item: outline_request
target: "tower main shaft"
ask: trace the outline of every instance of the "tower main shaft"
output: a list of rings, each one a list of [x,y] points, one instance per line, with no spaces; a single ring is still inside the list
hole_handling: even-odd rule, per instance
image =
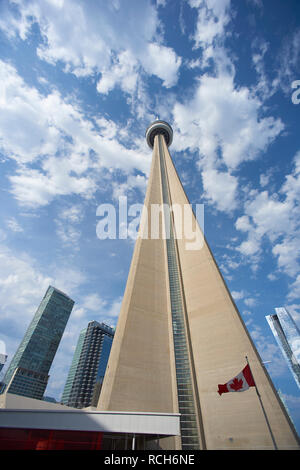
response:
[[[173,134],[171,127],[163,121],[156,121],[147,128],[146,139],[153,152],[152,163],[145,200],[145,213],[141,220],[139,235],[135,247],[120,314],[108,365],[98,405],[99,410],[112,410],[180,413],[181,436],[164,441],[161,445],[169,449],[272,449],[273,445],[255,390],[251,389],[244,393],[230,393],[221,398],[217,392],[217,384],[225,382],[241,370],[247,355],[258,386],[278,448],[291,449],[298,448],[297,438],[287,415],[262,364],[259,356],[236,307],[190,206],[174,166],[168,150]],[[184,232],[178,237],[180,211],[166,209],[175,207],[183,209],[189,208],[195,232],[202,235],[203,246],[190,250],[189,240]],[[147,236],[153,220],[152,206],[158,204],[163,206],[160,237]]]

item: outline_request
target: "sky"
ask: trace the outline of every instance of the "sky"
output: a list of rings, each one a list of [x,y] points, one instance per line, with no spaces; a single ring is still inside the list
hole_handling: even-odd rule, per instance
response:
[[[143,203],[151,162],[151,151],[146,144],[145,129],[157,116],[171,124],[175,136],[169,149],[191,204],[204,204],[204,225],[205,235],[245,323],[276,388],[280,390],[296,427],[300,434],[300,392],[282,356],[265,318],[277,307],[287,307],[296,322],[300,326],[299,213],[300,178],[300,2],[296,0],[138,0],[28,0],[0,0],[0,340],[5,346],[9,364],[48,286],[52,285],[68,294],[75,303],[52,366],[46,394],[60,400],[80,331],[92,320],[116,325],[134,246],[134,236],[99,239],[97,232],[101,204],[114,205],[118,221],[120,197],[127,198],[128,206]]]

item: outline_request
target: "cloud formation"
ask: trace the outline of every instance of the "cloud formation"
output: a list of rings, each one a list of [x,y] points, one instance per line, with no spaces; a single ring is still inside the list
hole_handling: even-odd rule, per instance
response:
[[[227,28],[230,24],[230,17],[228,11],[230,0],[217,2],[213,0],[191,0],[190,5],[198,11],[197,28],[194,35],[195,47],[201,50],[202,58],[198,65],[203,72],[196,82],[193,95],[185,100],[177,101],[173,108],[174,125],[175,129],[174,148],[179,151],[189,150],[197,153],[199,157],[199,166],[201,170],[205,195],[220,211],[231,212],[237,207],[239,180],[234,172],[245,162],[257,159],[266,151],[268,147],[280,134],[284,129],[284,123],[279,119],[272,116],[264,115],[264,102],[248,88],[237,85],[235,79],[235,67],[225,46],[225,42],[228,32]]]
[[[0,26],[10,37],[18,35],[23,40],[29,37],[34,24],[38,25],[44,42],[37,49],[37,53],[40,58],[52,64],[62,62],[65,66],[65,71],[73,73],[78,77],[96,76],[101,75],[97,88],[100,93],[107,93],[117,86],[121,87],[124,92],[134,93],[139,74],[144,73],[156,76],[162,80],[162,85],[168,88],[176,84],[181,61],[172,48],[163,45],[160,24],[155,6],[151,2],[144,0],[124,0],[120,2],[92,2],[79,1],[75,3],[69,0],[40,2],[35,0],[28,2],[17,1],[14,6],[2,8],[3,17]]]
[[[255,255],[259,255],[262,249],[262,245],[265,240],[269,241],[272,247],[272,252],[277,261],[277,265],[278,269],[292,277],[296,276],[299,272],[300,264],[299,212],[300,180],[300,152],[297,152],[293,161],[294,165],[291,173],[285,176],[285,180],[278,192],[271,194],[265,190],[261,192],[257,190],[252,192],[247,199],[244,206],[245,214],[237,219],[235,225],[237,229],[247,234],[247,239],[242,242],[237,248],[244,256]],[[296,279],[290,287],[289,297],[294,298],[300,293]],[[256,258],[253,256],[252,261]],[[252,258],[248,258],[250,262]]]
[[[75,103],[71,104],[61,96],[57,90],[53,90],[45,96],[38,92],[36,88],[28,86],[11,65],[0,60],[1,92],[1,103],[3,112],[0,119],[0,144],[5,155],[16,161],[18,165],[15,173],[9,177],[12,187],[12,192],[21,205],[32,207],[47,205],[57,196],[76,194],[89,199],[97,189],[97,182],[103,168],[117,168],[128,174],[137,168],[146,173],[149,168],[149,157],[146,153],[146,144],[140,149],[133,141],[132,148],[127,148],[118,140],[122,134],[114,123],[98,116],[95,120],[91,121]],[[36,167],[31,167],[34,161]]]

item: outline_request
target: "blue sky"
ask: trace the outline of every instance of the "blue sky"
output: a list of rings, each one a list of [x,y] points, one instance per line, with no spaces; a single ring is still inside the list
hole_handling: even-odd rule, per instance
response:
[[[116,325],[134,245],[133,239],[99,240],[96,235],[97,207],[105,203],[118,205],[119,196],[126,196],[129,204],[143,202],[152,155],[144,138],[146,127],[158,116],[170,123],[174,131],[174,139],[170,151],[191,203],[205,204],[205,235],[250,333],[275,384],[282,392],[296,426],[300,432],[300,394],[275,342],[265,318],[280,306],[288,307],[296,322],[300,323],[299,223],[300,159],[299,127],[300,105],[293,99],[292,83],[300,79],[300,5],[298,1],[228,0],[142,0],[86,1],[56,0],[0,1],[0,258],[0,333],[10,361],[49,283],[74,298],[75,304],[51,370],[47,394],[60,399],[80,330],[92,319]]]

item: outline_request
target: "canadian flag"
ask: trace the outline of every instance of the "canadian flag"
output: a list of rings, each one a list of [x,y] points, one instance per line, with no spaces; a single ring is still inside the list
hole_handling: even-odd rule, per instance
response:
[[[231,392],[241,392],[246,390],[250,387],[255,385],[255,383],[248,363],[247,366],[235,377],[225,384],[218,384],[218,392],[220,396],[222,393]]]

